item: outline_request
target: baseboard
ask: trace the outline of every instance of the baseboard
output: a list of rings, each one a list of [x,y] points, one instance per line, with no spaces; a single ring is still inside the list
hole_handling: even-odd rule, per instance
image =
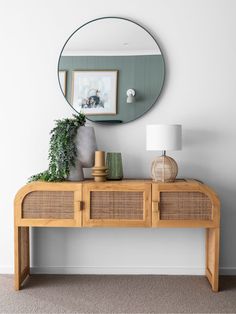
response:
[[[30,269],[32,274],[105,274],[126,275],[130,274],[135,275],[143,274],[158,275],[205,275],[205,268],[192,268],[178,267],[174,268],[166,267],[34,267]]]
[[[13,267],[0,267],[0,274],[13,274],[14,272],[14,271]]]
[[[139,275],[139,274],[162,275],[205,275],[205,268],[200,268],[170,267],[54,267],[48,266],[50,267],[31,267],[31,274],[69,274],[67,275],[74,274],[118,274],[116,275],[128,274]],[[220,267],[220,275],[236,275],[236,267]],[[13,267],[0,267],[0,274],[13,274],[14,272]]]
[[[236,273],[236,267],[221,267],[220,270],[220,275],[234,275],[235,277]]]

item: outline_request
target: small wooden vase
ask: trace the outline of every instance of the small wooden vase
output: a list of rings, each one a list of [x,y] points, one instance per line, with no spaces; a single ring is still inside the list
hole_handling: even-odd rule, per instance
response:
[[[96,151],[95,154],[95,165],[92,169],[92,175],[94,178],[95,182],[102,182],[106,181],[107,173],[107,168],[105,165],[105,152],[103,151]]]

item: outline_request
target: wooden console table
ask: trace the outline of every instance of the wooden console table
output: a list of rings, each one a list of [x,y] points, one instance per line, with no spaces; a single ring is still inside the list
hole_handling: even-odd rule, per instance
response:
[[[15,289],[19,290],[23,282],[30,273],[29,242],[29,227],[146,227],[150,228],[169,227],[206,228],[206,275],[214,291],[218,291],[219,247],[220,219],[220,202],[214,191],[207,186],[195,180],[178,180],[173,183],[157,183],[150,180],[133,180],[111,181],[96,183],[90,180],[79,182],[65,182],[57,183],[35,182],[25,185],[17,194],[15,200]]]

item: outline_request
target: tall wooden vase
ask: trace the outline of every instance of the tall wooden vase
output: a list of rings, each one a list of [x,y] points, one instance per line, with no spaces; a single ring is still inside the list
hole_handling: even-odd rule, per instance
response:
[[[105,152],[103,151],[96,151],[95,154],[95,165],[92,169],[92,174],[94,178],[95,182],[102,182],[106,181],[107,173],[107,168],[105,165]]]

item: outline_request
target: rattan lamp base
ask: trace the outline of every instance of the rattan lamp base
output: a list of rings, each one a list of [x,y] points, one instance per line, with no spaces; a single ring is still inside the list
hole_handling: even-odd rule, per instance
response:
[[[178,172],[178,168],[177,164],[174,159],[168,156],[164,155],[161,156],[156,158],[152,163],[151,170],[151,174],[153,181],[166,182],[174,182]]]

